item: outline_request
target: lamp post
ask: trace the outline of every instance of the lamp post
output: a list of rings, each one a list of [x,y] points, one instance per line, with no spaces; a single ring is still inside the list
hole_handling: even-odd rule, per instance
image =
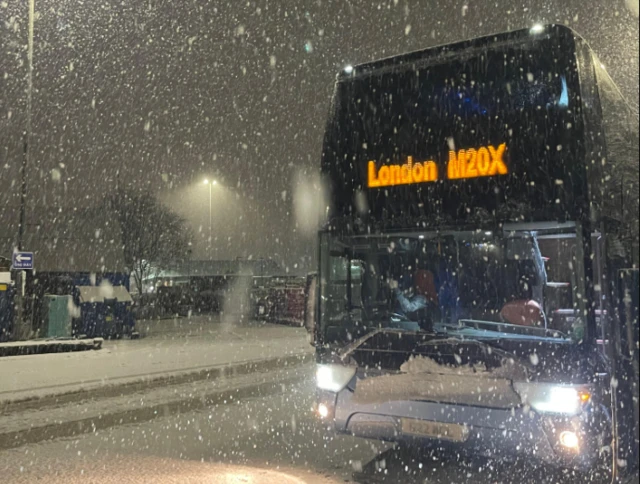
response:
[[[30,142],[32,134],[33,75],[34,32],[35,10],[35,0],[28,0],[28,26],[27,49],[27,73],[26,112],[26,127],[23,137],[23,151],[20,172],[20,198],[19,221],[16,249],[19,251],[23,250],[24,234],[26,219],[27,173],[30,157]],[[27,339],[30,335],[31,327],[29,322],[25,320],[24,308],[26,272],[17,269],[15,278],[16,288],[14,303],[16,309],[14,319],[14,339]]]
[[[217,180],[211,180],[205,179],[204,184],[209,186],[209,235],[208,252],[209,260],[211,260],[211,254],[212,232],[212,186],[217,184]]]

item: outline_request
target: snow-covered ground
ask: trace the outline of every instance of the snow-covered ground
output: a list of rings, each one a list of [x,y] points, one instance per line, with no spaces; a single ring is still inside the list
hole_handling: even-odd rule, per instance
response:
[[[204,317],[194,317],[189,319],[162,321],[139,322],[138,326],[145,337],[138,340],[105,341],[101,350],[70,353],[5,357],[0,360],[0,402],[69,392],[112,384],[125,383],[151,377],[198,370],[227,364],[308,353],[312,352],[305,330],[300,328],[252,323],[240,325],[226,324]]]
[[[11,413],[0,414],[0,449],[13,446],[16,439],[24,438],[25,443],[47,440],[53,436],[62,436],[72,434],[80,434],[83,426],[87,432],[97,427],[106,428],[126,422],[137,422],[151,420],[159,415],[174,414],[186,409],[211,408],[244,397],[259,396],[280,390],[282,385],[303,379],[314,381],[314,366],[310,363],[280,370],[258,369],[253,373],[227,378],[219,378],[175,385],[162,385],[132,393],[118,394],[96,399],[91,391],[84,394],[84,399],[66,404],[52,404],[41,408],[25,409],[15,409]],[[25,435],[26,431],[34,435]]]
[[[58,338],[48,338],[46,339],[39,339],[33,340],[4,342],[0,343],[0,357],[3,358],[9,356],[68,352],[97,350],[101,348],[103,342],[103,338],[64,339]]]

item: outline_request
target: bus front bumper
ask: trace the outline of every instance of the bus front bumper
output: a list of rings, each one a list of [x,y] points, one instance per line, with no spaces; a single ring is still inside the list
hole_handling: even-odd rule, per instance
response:
[[[338,393],[318,391],[317,406],[320,416],[335,432],[371,439],[417,445],[436,445],[448,448],[452,447],[493,458],[521,458],[533,459],[555,466],[586,470],[594,467],[598,459],[599,439],[603,421],[591,411],[571,417],[541,415],[527,408],[501,409],[431,402],[427,401],[401,400],[375,404],[358,404],[352,401],[353,392],[347,388]]]

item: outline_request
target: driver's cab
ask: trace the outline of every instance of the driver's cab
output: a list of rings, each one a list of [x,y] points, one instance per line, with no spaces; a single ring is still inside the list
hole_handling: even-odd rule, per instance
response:
[[[395,328],[413,331],[446,332],[461,327],[489,323],[519,327],[526,333],[537,328],[543,332],[552,331],[568,336],[576,331],[579,339],[584,325],[584,298],[575,295],[585,293],[583,269],[584,249],[576,236],[575,224],[551,227],[548,223],[543,226],[502,227],[498,230],[467,230],[428,232],[409,232],[396,234],[340,238],[323,234],[322,243],[325,249],[321,273],[321,318],[330,341],[345,331],[348,340],[376,328]]]

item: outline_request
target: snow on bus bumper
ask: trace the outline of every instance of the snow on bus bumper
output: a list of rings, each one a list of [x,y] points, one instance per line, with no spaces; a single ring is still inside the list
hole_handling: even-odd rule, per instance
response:
[[[541,415],[527,408],[501,409],[410,400],[371,404],[361,404],[353,402],[353,391],[347,388],[337,393],[323,392],[318,394],[318,405],[325,405],[329,412],[327,417],[332,423],[331,427],[338,433],[343,433],[365,438],[413,444],[435,443],[447,447],[454,446],[474,453],[495,457],[514,457],[521,456],[540,460],[551,465],[584,469],[592,468],[597,459],[596,432],[590,423],[595,420],[586,413],[568,417]]]

